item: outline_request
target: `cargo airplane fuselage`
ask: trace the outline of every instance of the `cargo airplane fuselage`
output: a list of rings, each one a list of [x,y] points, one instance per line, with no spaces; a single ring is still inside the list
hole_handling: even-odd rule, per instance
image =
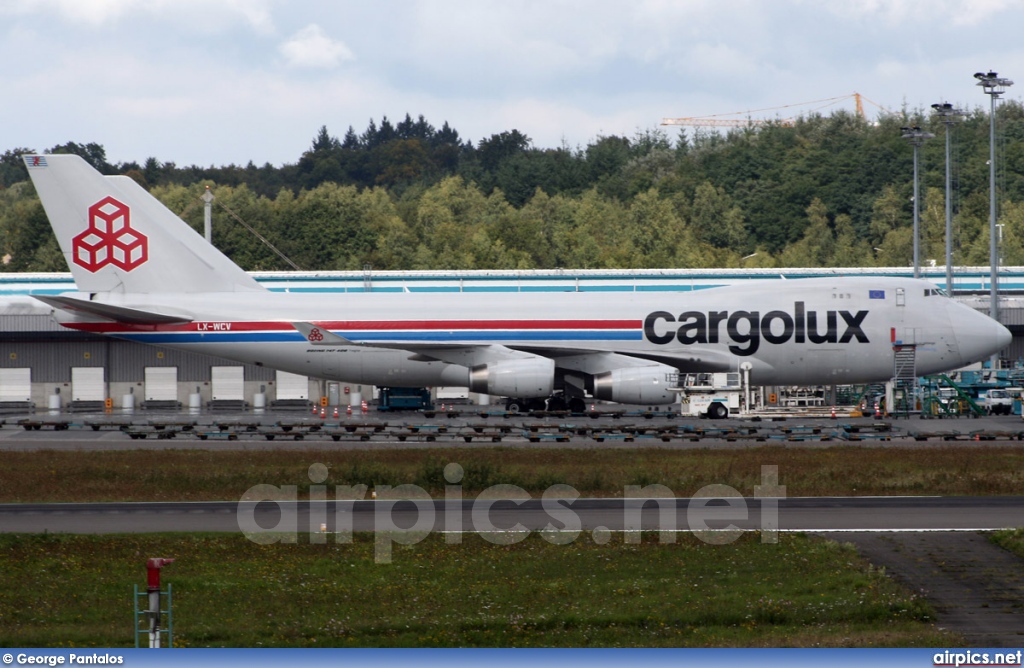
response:
[[[913,346],[919,376],[949,370],[986,358],[1009,344],[1010,332],[991,319],[945,296],[927,281],[886,277],[825,278],[763,281],[691,292],[565,293],[350,293],[323,295],[268,292],[128,177],[103,177],[76,156],[26,156],[26,163],[81,292],[40,298],[53,306],[58,320],[68,327],[155,345],[173,347],[315,377],[386,386],[463,386],[480,393],[519,398],[592,396],[618,402],[662,404],[676,400],[667,377],[675,373],[748,370],[751,383],[759,385],[805,385],[879,382],[893,377],[895,348]]]

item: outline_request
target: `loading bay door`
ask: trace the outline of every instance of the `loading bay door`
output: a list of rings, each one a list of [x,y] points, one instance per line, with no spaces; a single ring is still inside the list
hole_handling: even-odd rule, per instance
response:
[[[276,400],[302,400],[304,401],[309,399],[309,381],[307,376],[294,374],[277,370],[276,375]]]
[[[31,368],[7,368],[0,370],[0,402],[27,402],[31,400]]]
[[[244,366],[215,366],[211,368],[212,388],[212,400],[217,401],[244,401]]]
[[[71,371],[72,381],[72,401],[97,401],[102,402],[106,399],[104,367],[73,367]]]
[[[158,402],[178,401],[178,390],[177,386],[178,372],[177,367],[146,367],[144,371],[145,375],[145,383],[144,392],[146,401]]]

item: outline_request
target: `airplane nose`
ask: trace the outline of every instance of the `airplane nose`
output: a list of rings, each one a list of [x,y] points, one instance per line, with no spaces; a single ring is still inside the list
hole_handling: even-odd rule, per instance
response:
[[[997,333],[997,343],[999,350],[1002,350],[1009,346],[1012,341],[1012,333],[1004,326],[1000,324],[998,325],[999,330]]]
[[[971,309],[968,317],[961,318],[957,324],[957,341],[963,365],[987,359],[1009,346],[1012,340],[1012,334],[1007,328],[985,315]]]

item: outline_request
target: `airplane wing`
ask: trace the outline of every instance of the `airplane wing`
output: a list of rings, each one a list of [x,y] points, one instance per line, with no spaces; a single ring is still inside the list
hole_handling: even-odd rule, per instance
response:
[[[124,323],[149,325],[168,324],[179,324],[191,322],[193,317],[142,310],[97,302],[65,295],[31,295],[32,297],[57,309],[78,313]]]
[[[519,350],[502,345],[488,344],[473,345],[457,344],[438,346],[434,344],[421,346],[404,344],[389,346],[413,352],[422,359],[432,359],[473,368],[485,365],[491,365],[512,360],[528,360],[548,357],[529,351]]]
[[[308,322],[292,322],[293,327],[301,333],[312,346],[353,346],[383,348],[408,351],[421,360],[436,360],[469,367],[515,359],[529,359],[537,357],[536,353],[516,350],[502,345],[483,344],[443,343],[418,344],[410,342],[354,342],[335,333],[324,327]]]
[[[354,342],[313,323],[307,322],[292,322],[293,326],[314,346],[360,346],[404,350],[414,354],[414,358],[422,361],[435,360],[471,367],[518,359],[524,360],[539,357],[553,359],[559,368],[593,374],[605,372],[611,369],[641,365],[653,362],[673,367],[682,372],[706,372],[727,371],[733,368],[733,361],[729,355],[714,350],[688,346],[684,351],[655,354],[638,352],[626,354],[612,353],[580,347],[545,347],[452,343],[448,344],[435,342],[420,344],[412,342]]]
[[[559,368],[593,374],[605,372],[612,369],[636,366],[651,363],[655,363],[673,367],[681,372],[698,373],[707,373],[734,370],[735,362],[727,355],[717,351],[693,347],[679,353],[652,354],[638,351],[626,353],[613,353],[602,351],[570,350],[563,349],[546,351],[545,355],[553,358]]]

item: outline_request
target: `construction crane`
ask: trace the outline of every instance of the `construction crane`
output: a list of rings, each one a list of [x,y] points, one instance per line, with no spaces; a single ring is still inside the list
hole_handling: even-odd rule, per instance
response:
[[[794,117],[776,120],[757,119],[749,118],[749,114],[812,105],[820,105],[809,111],[816,111],[853,98],[855,102],[856,113],[861,119],[866,119],[863,102],[866,101],[886,112],[890,111],[856,92],[855,92],[849,95],[840,96],[813,101],[752,110],[700,117],[663,118],[661,125],[708,127],[744,127],[771,124],[790,126],[794,124]],[[739,115],[748,115],[747,119],[722,118]]]

